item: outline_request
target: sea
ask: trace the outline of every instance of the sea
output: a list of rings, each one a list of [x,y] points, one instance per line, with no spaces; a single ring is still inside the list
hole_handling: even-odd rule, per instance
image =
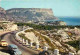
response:
[[[62,21],[66,22],[68,26],[69,25],[80,25],[80,17],[58,17],[59,20]]]

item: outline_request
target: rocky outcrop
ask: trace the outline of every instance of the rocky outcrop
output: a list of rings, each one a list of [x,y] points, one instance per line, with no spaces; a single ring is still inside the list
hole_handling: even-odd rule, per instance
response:
[[[2,8],[0,6],[0,14],[6,14],[6,11]]]
[[[0,28],[1,26],[3,30],[9,31],[13,31],[18,30],[18,29],[17,25],[12,22],[8,22],[4,23],[5,22],[0,22]]]
[[[31,21],[32,22],[37,21],[41,21],[50,20],[54,20],[58,18],[54,17],[52,9],[47,9],[41,8],[43,9],[39,8],[15,8],[7,10],[4,10],[4,9],[0,7],[0,20],[6,20],[13,21],[17,22],[15,21],[20,22],[24,22]]]
[[[9,17],[12,17],[12,20],[16,20],[20,22],[33,21],[31,22],[38,21],[51,20],[57,19],[53,16],[53,12],[52,9],[48,9],[34,8],[14,8],[12,9],[7,10],[7,15],[9,15]]]
[[[3,20],[5,20],[6,16],[6,11],[4,9],[0,7],[0,21]]]

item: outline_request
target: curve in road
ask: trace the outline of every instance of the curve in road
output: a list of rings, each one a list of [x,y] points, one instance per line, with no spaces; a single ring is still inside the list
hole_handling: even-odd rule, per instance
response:
[[[9,33],[11,32],[8,33],[1,36],[5,38],[2,38],[7,41],[9,44],[13,44],[17,45],[22,52],[22,55],[37,55],[38,53],[38,51],[35,51],[31,49],[26,47],[27,46],[24,46],[15,40],[14,37],[16,35]]]

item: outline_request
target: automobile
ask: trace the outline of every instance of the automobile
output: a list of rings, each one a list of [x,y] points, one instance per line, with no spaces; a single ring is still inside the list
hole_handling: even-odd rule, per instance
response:
[[[8,46],[8,50],[11,51],[12,54],[15,55],[22,55],[22,53],[18,48],[16,45],[12,44],[11,44],[9,45]]]
[[[8,46],[8,44],[5,40],[1,40],[0,43],[0,45],[4,47],[4,46]]]
[[[40,55],[50,55],[48,51],[43,51],[38,54]]]

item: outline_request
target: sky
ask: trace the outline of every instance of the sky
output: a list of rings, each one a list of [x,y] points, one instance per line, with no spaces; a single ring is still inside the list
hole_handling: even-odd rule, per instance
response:
[[[0,5],[1,7],[7,10],[7,9],[16,8],[51,8],[53,10],[54,16],[65,16],[76,17],[80,17],[80,0],[1,0]]]

